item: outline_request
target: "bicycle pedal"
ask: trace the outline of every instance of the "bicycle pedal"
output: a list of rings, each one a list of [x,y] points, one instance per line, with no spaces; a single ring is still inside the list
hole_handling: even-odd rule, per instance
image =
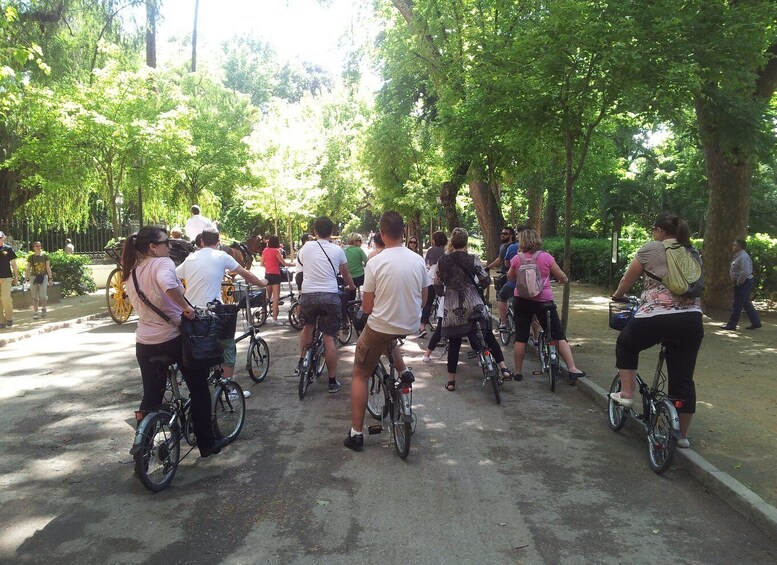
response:
[[[374,424],[376,425],[372,425],[368,426],[368,435],[374,435],[381,434],[383,430],[383,426],[379,424]]]

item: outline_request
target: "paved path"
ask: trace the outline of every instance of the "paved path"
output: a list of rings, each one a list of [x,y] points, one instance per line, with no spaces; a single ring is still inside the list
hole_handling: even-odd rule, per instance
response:
[[[776,562],[777,545],[693,478],[682,462],[659,478],[647,468],[644,444],[631,434],[613,435],[602,412],[579,387],[561,387],[556,395],[530,376],[524,383],[505,385],[504,404],[498,407],[481,384],[472,365],[462,367],[456,393],[445,392],[442,362],[428,368],[420,363],[420,348],[409,339],[405,352],[418,377],[414,400],[419,422],[408,461],[399,461],[384,436],[368,436],[364,453],[351,453],[340,444],[348,427],[351,347],[345,351],[339,373],[345,386],[339,395],[327,395],[324,383],[316,384],[303,402],[297,399],[295,378],[289,376],[297,356],[297,333],[286,327],[267,328],[264,334],[271,346],[272,364],[269,378],[262,384],[248,384],[243,370],[238,379],[254,393],[248,401],[248,419],[239,440],[218,456],[203,460],[189,456],[182,464],[171,488],[158,495],[147,493],[134,476],[128,450],[133,432],[127,422],[140,396],[139,375],[132,352],[134,324],[121,326],[99,319],[16,342],[0,349],[1,451],[7,455],[0,460],[0,561],[110,563],[164,562],[216,563],[362,563],[411,561],[421,563],[618,563],[632,561],[697,563]]]

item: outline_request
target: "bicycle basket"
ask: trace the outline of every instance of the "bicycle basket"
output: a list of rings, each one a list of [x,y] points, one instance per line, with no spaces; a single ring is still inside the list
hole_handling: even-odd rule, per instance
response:
[[[637,306],[635,303],[614,302],[609,302],[609,328],[619,331],[624,329],[628,323],[634,316]]]
[[[266,290],[263,288],[250,291],[250,304],[252,308],[260,307],[264,307],[266,299]],[[234,295],[239,307],[241,308],[245,307],[245,291],[236,287]]]

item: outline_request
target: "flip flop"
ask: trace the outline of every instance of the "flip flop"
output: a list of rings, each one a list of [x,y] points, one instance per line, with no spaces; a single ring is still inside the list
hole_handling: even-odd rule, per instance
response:
[[[511,371],[507,368],[501,368],[500,370],[503,382],[504,381],[512,381],[513,379],[513,375]]]
[[[451,380],[446,383],[445,388],[450,392],[451,392],[455,391],[456,381],[452,380]]]

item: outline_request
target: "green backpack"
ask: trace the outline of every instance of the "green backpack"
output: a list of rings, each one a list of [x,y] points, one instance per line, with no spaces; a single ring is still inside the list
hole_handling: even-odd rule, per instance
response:
[[[682,298],[695,298],[700,297],[704,289],[702,273],[702,261],[698,250],[692,245],[686,246],[676,242],[664,241],[668,270],[667,276],[662,279],[646,270],[647,275],[665,285],[672,294]]]

